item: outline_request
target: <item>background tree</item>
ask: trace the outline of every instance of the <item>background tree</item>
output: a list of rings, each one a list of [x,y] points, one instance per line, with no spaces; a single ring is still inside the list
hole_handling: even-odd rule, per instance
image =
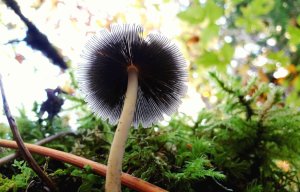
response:
[[[124,162],[124,171],[171,191],[299,191],[299,158],[300,138],[299,125],[300,85],[299,81],[300,43],[300,0],[169,0],[146,1],[142,0],[101,2],[99,6],[93,1],[78,0],[74,1],[17,1],[23,14],[46,36],[66,62],[69,68],[62,73],[59,67],[46,64],[52,62],[39,52],[31,49],[22,40],[26,35],[27,27],[19,17],[1,1],[0,4],[0,21],[1,37],[0,68],[7,86],[7,96],[11,103],[11,108],[16,118],[21,134],[26,142],[35,142],[48,136],[64,131],[76,130],[77,135],[71,135],[49,142],[46,146],[83,156],[89,159],[105,164],[115,128],[95,117],[87,107],[79,91],[74,73],[80,58],[79,54],[87,37],[93,34],[101,27],[106,27],[115,22],[135,22],[144,25],[146,35],[153,30],[159,30],[177,43],[188,61],[190,76],[188,95],[179,113],[173,116],[170,120],[154,126],[150,129],[131,129]],[[37,159],[61,190],[65,190],[65,186],[73,186],[67,191],[103,191],[104,179],[94,174],[88,166],[82,170],[64,163],[38,156]],[[0,166],[0,191],[17,190],[22,191],[42,188],[38,178],[25,163],[18,159]],[[45,89],[55,90],[58,86],[62,91],[57,95],[60,105],[51,119],[46,118],[49,112],[42,107],[46,98]],[[12,138],[7,125],[1,115],[0,128],[0,137],[8,139]],[[1,148],[1,156],[6,156],[11,150]],[[40,110],[46,113],[41,118]],[[131,191],[124,187],[124,191]]]

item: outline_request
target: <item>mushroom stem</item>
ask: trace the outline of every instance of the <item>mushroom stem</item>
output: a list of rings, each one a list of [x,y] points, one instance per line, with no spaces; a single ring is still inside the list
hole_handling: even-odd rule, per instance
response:
[[[133,119],[135,111],[136,105],[138,86],[138,75],[137,70],[132,68],[128,68],[128,80],[127,89],[122,111],[117,128],[115,132],[114,138],[112,143],[108,160],[107,174],[105,188],[105,192],[121,192],[121,180],[122,164],[125,147],[129,132]]]

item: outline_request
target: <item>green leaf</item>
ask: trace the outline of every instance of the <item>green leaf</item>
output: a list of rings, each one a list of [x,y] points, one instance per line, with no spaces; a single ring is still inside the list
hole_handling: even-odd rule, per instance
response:
[[[18,188],[26,188],[29,182],[29,179],[35,174],[32,170],[31,168],[27,167],[27,165],[25,161],[19,161],[15,160],[13,165],[11,166],[17,167],[21,172],[21,174],[14,175],[12,179],[15,183],[15,187]]]
[[[284,67],[290,64],[290,59],[285,53],[282,49],[281,51],[276,52],[272,52],[268,54],[268,58],[274,61],[274,64],[277,64],[279,62],[281,65],[282,66]]]
[[[206,17],[208,17],[210,21],[211,25],[213,23],[223,15],[223,9],[219,6],[212,0],[208,0],[205,7]]]
[[[206,67],[216,66],[219,70],[225,70],[227,65],[228,64],[229,64],[233,56],[234,52],[234,48],[229,44],[224,44],[224,46],[218,51],[207,51],[202,54],[196,61],[196,62],[198,65],[202,65]]]
[[[246,6],[241,8],[241,11],[244,15],[239,17],[235,20],[235,24],[239,27],[244,27],[248,33],[249,32],[254,33],[254,32],[261,31],[265,26],[265,25],[261,17],[269,13],[273,9],[275,4],[274,0],[254,0]]]
[[[244,27],[247,32],[252,33],[262,30],[264,28],[264,24],[261,20],[260,18],[252,17],[238,17],[235,21],[235,25],[239,27]]]
[[[205,16],[205,10],[199,5],[195,5],[190,7],[186,10],[179,13],[177,15],[179,18],[192,24],[196,24],[200,23],[204,20]]]
[[[248,3],[247,7],[241,8],[241,10],[244,16],[247,17],[256,17],[268,14],[273,8],[275,4],[274,0],[253,0],[249,5]]]
[[[211,42],[212,39],[216,37],[218,37],[219,33],[219,26],[215,25],[216,24],[212,24],[210,25],[209,25],[202,31],[201,36],[202,41],[201,42],[202,46],[206,47],[209,42]]]
[[[234,53],[234,49],[231,45],[226,43],[225,45],[224,43],[224,45],[220,51],[220,55],[219,57],[220,61],[224,63],[225,64],[229,64],[232,58]]]
[[[196,61],[197,64],[202,65],[207,67],[212,66],[219,65],[220,63],[219,58],[217,53],[213,52],[204,52]]]
[[[300,29],[296,27],[292,26],[288,26],[287,31],[290,36],[290,38],[289,43],[293,45],[296,45],[300,43]]]
[[[186,10],[181,12],[177,15],[179,18],[192,24],[197,24],[202,22],[206,19],[208,19],[210,24],[214,24],[216,20],[220,18],[223,14],[223,8],[222,8],[216,4],[213,0],[208,0],[206,4],[203,5],[197,4],[196,3],[191,6]]]
[[[78,189],[78,192],[90,192],[92,189],[93,184],[88,182],[82,184],[81,185]]]
[[[251,9],[249,10],[252,11],[252,14],[259,15],[264,15],[269,13],[273,8],[275,3],[274,0],[253,0],[250,5]]]
[[[73,176],[82,177],[83,173],[83,171],[78,169],[76,169],[72,171],[71,174]]]
[[[70,172],[66,169],[56,169],[58,170],[54,170],[56,171],[48,175],[55,176],[63,176],[68,174]]]

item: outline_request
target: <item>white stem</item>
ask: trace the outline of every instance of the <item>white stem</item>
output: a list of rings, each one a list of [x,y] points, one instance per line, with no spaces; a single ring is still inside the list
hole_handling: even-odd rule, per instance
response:
[[[124,99],[123,109],[119,121],[114,137],[111,147],[109,156],[108,161],[106,178],[105,191],[108,192],[121,192],[121,178],[122,164],[125,147],[129,132],[133,119],[136,106],[137,95],[138,85],[138,75],[136,71],[130,70],[128,72],[128,82],[125,100]]]

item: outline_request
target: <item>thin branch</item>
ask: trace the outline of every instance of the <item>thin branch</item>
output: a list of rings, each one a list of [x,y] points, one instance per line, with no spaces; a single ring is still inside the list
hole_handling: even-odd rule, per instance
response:
[[[4,110],[9,124],[15,140],[19,148],[19,150],[22,156],[27,162],[29,165],[36,173],[41,179],[43,181],[44,181],[47,186],[53,191],[57,191],[55,186],[51,179],[47,176],[39,166],[32,156],[29,151],[24,144],[24,143],[20,134],[14,118],[13,118],[8,105],[3,86],[2,80],[2,76],[0,74],[0,86],[2,97]]]
[[[20,8],[18,4],[15,0],[4,0],[3,2],[10,8],[15,12],[28,28],[25,39],[26,43],[32,47],[32,48],[40,51],[53,62],[53,64],[57,65],[62,69],[64,70],[68,68],[68,67],[66,63],[54,47],[49,41],[47,37],[47,36],[40,32],[38,28],[27,18],[23,15]]]
[[[67,135],[74,134],[76,134],[72,131],[65,131],[67,132],[62,132],[48,137],[41,140],[35,143],[37,145],[42,145],[50,142],[54,140],[62,137]],[[19,156],[19,153],[14,153],[9,155],[8,155],[2,158],[0,158],[0,166],[1,166],[13,160]]]
[[[30,151],[30,152],[45,156],[48,156],[54,159],[67,163],[71,164],[80,168],[82,168],[87,165],[89,165],[95,173],[104,176],[106,175],[107,168],[105,165],[89,160],[85,158],[81,157],[68,153],[53,149],[32,144],[29,144],[25,143],[25,145]],[[167,191],[143,180],[132,176],[126,173],[122,173],[121,179],[121,183],[131,189],[141,192],[167,192]],[[16,142],[8,140],[0,139],[0,146],[3,147],[17,149],[18,147],[16,143]]]

